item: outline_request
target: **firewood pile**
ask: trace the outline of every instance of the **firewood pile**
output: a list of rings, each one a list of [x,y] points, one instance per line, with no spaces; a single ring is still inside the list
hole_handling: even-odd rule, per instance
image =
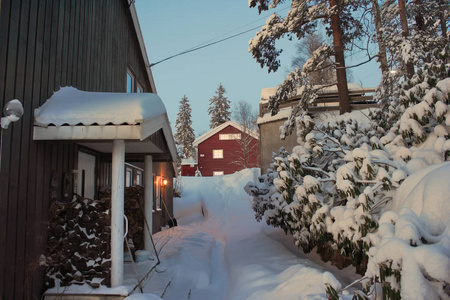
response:
[[[55,282],[59,281],[60,287],[75,284],[81,285],[86,283],[96,288],[102,285],[110,286],[111,248],[110,250],[111,232],[110,207],[110,188],[103,188],[99,195],[101,200],[93,200],[77,196],[71,203],[53,202],[50,209],[50,219],[48,228],[49,234],[49,254],[41,260],[46,269],[46,288],[51,288],[55,286]],[[143,210],[144,196],[144,187],[137,186],[125,188],[125,214],[128,219],[128,233],[127,238],[134,257],[134,251],[144,249],[144,227],[145,227]],[[129,252],[124,242],[124,253]]]
[[[101,285],[110,285],[110,275],[111,259],[110,250],[111,231],[109,210],[111,205],[107,199],[97,200],[87,199],[77,196],[71,203],[53,202],[50,208],[49,237],[48,243],[49,252],[44,261],[46,268],[46,288],[55,287],[55,280],[59,281],[59,286],[66,286],[74,284],[88,284],[95,288]]]
[[[144,250],[144,230],[145,226],[144,213],[144,188],[141,186],[134,186],[125,188],[124,199],[125,202],[124,207],[125,214],[128,220],[128,232],[127,239],[132,241],[130,246],[134,256],[134,250]],[[99,194],[99,198],[105,201],[110,202],[111,193],[109,188],[103,188]],[[125,252],[127,249],[125,246]]]

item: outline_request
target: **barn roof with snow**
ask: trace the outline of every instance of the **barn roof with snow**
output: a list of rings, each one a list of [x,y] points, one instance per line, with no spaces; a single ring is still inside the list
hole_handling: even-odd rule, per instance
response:
[[[243,132],[247,130],[242,126],[232,121],[228,121],[224,123],[198,137],[193,143],[195,147],[199,145],[199,144],[203,142],[217,133],[221,131],[225,128],[229,126],[232,126],[241,131]],[[249,135],[256,139],[259,139],[259,135],[254,131],[250,130],[247,129]]]

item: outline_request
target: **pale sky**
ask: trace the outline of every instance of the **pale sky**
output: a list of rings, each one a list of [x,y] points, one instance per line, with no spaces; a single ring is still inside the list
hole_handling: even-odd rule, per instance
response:
[[[276,86],[282,82],[289,69],[297,41],[280,41],[276,46],[284,50],[281,59],[281,68],[275,73],[268,74],[267,69],[261,69],[259,65],[248,52],[248,42],[258,32],[258,28],[247,33],[220,43],[168,60],[152,67],[157,92],[165,104],[173,128],[179,108],[179,103],[184,94],[188,97],[192,110],[193,127],[196,137],[209,130],[210,117],[207,113],[210,98],[214,96],[220,82],[227,91],[226,95],[233,105],[241,100],[250,103],[257,112],[261,89]],[[136,0],[136,7],[150,63],[154,63],[173,55],[199,45],[225,38],[264,24],[271,11],[259,15],[256,8],[248,8],[248,0],[229,0],[225,1],[213,0],[172,0]],[[381,75],[375,62],[353,71],[353,81],[361,84],[365,87],[372,87],[378,85]],[[290,1],[276,9],[276,11],[288,6]],[[285,9],[280,14],[287,13]],[[360,60],[366,59],[361,55]]]

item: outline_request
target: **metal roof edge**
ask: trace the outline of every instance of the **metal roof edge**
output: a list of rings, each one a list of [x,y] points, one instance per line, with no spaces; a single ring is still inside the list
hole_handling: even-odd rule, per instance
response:
[[[153,77],[147,52],[140,25],[137,13],[134,2],[132,2],[129,6],[130,13],[133,21],[133,23],[140,47],[142,55],[147,72],[152,90],[152,94],[153,93],[157,94],[156,86]]]
[[[201,143],[215,134],[219,132],[228,126],[232,126],[241,131],[244,132],[244,127],[230,120],[214,128],[197,138],[193,143],[194,146],[198,146]],[[259,140],[259,136],[252,130],[250,130],[250,135],[255,138]]]

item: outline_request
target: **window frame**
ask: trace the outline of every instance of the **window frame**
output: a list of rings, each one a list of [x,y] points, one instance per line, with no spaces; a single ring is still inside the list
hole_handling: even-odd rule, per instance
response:
[[[126,93],[135,93],[136,91],[136,79],[134,73],[129,69],[127,69],[126,84]],[[130,91],[129,89],[130,87]]]
[[[142,171],[137,170],[136,172],[135,181],[135,185],[143,186],[141,185],[143,185],[142,176]]]
[[[242,138],[242,137],[241,133],[228,133],[226,134],[219,134],[219,140],[241,140]]]
[[[132,168],[130,168],[126,167],[125,176],[125,187],[128,187],[133,186],[133,172]]]
[[[213,149],[212,152],[213,150],[212,157],[214,159],[223,159],[224,157],[224,153],[223,149]],[[220,153],[220,156],[216,155],[219,153]]]
[[[157,175],[153,174],[153,180],[154,188],[153,186],[154,196],[154,211],[158,211],[162,210],[161,208],[162,194],[161,181],[162,177]]]
[[[136,86],[136,93],[143,93],[144,91],[144,89],[143,89],[141,84],[139,83],[137,83]]]

